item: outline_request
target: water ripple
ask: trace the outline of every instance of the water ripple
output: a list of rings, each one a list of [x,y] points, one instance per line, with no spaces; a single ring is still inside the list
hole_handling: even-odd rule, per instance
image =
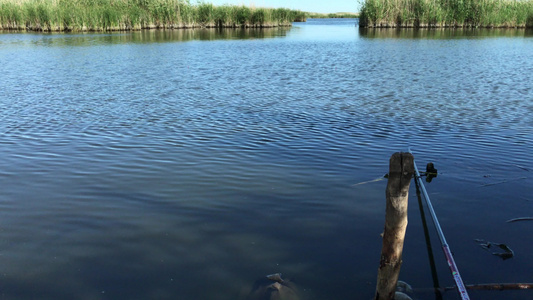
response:
[[[38,276],[59,280],[67,274],[78,298],[98,298],[105,285],[110,298],[120,295],[116,286],[98,281],[96,274],[106,274],[101,281],[146,288],[135,297],[149,298],[156,289],[187,298],[234,299],[235,287],[211,277],[212,266],[219,266],[221,275],[245,281],[257,275],[248,266],[258,266],[259,272],[298,271],[305,283],[316,287],[325,285],[311,274],[331,273],[339,286],[350,286],[354,266],[361,270],[362,282],[375,280],[375,264],[354,260],[378,252],[374,246],[358,247],[348,243],[346,236],[355,237],[354,243],[373,245],[382,227],[384,181],[353,187],[357,183],[384,177],[390,154],[412,147],[421,163],[434,160],[442,174],[432,188],[451,203],[467,198],[462,204],[441,210],[444,220],[463,214],[462,209],[484,198],[483,213],[492,213],[504,197],[511,205],[504,207],[508,215],[525,210],[530,193],[531,175],[517,166],[532,166],[533,128],[530,74],[533,67],[532,39],[523,38],[375,38],[346,23],[334,29],[318,23],[297,26],[285,34],[273,34],[274,39],[256,38],[204,42],[193,36],[182,41],[171,33],[56,35],[0,34],[2,77],[0,84],[0,167],[2,255],[11,259],[5,269],[9,296],[14,295],[21,278],[42,283],[35,291],[46,291],[55,300],[63,297],[49,290],[58,286]],[[175,287],[164,287],[153,281],[120,277],[139,262],[156,281],[170,282],[170,277],[181,280]],[[477,188],[490,180],[527,177],[496,190]],[[181,272],[221,290],[214,298],[212,288],[180,289],[192,283]],[[483,215],[470,214],[468,219],[493,229]],[[317,299],[328,299],[328,288],[316,288]],[[482,225],[464,225],[461,232],[476,233]],[[34,267],[26,274],[28,256],[34,266],[43,266],[42,273]],[[341,244],[354,253],[336,254]],[[342,290],[332,298],[340,299],[351,291]],[[373,290],[362,284],[356,287],[372,294]],[[532,263],[519,261],[529,271]]]

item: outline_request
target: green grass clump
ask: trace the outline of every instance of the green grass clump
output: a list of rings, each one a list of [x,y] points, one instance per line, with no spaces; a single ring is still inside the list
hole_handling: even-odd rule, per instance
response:
[[[133,30],[159,28],[225,27],[261,27],[290,26],[294,20],[305,19],[305,12],[281,8],[277,9],[227,5],[217,6],[204,2],[193,4],[188,0],[0,0],[0,29],[9,30],[58,31],[92,31]]]
[[[361,9],[359,24],[363,27],[533,27],[533,0],[408,0],[365,0]]]

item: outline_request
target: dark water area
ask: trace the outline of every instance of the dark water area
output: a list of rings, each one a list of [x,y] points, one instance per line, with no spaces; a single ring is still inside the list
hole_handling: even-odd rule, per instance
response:
[[[526,30],[359,30],[354,19],[310,20],[285,29],[148,31],[125,33],[63,34],[4,33],[0,35],[0,299],[245,299],[256,280],[278,271],[300,288],[302,299],[371,299],[374,294],[385,213],[385,187],[389,156],[411,146],[420,169],[433,161],[440,175],[425,185],[465,283],[531,282],[533,265],[533,221],[507,223],[508,218],[533,217],[533,36]],[[438,297],[431,289],[434,284],[414,182],[409,197],[409,220],[400,279],[415,287],[414,299],[460,299],[453,290]],[[439,287],[454,286],[432,224],[428,222]],[[472,299],[531,299],[531,291],[471,291]],[[515,256],[504,260],[479,246],[475,239],[504,243],[514,250]]]

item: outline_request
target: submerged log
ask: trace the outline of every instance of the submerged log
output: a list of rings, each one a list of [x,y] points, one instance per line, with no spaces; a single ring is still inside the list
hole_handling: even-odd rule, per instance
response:
[[[257,281],[246,299],[247,300],[300,300],[300,293],[297,287],[293,283],[288,280],[283,280],[281,277],[281,273],[275,273],[267,276]]]
[[[402,253],[406,229],[408,221],[407,216],[409,186],[414,173],[414,159],[412,154],[399,152],[392,155],[390,159],[388,183],[386,190],[386,213],[385,228],[383,236],[383,243],[379,268],[375,298],[377,300],[389,300],[394,299],[400,270],[402,262]]]
[[[465,284],[465,288],[469,290],[496,290],[500,291],[507,290],[528,290],[533,289],[533,283],[484,283],[480,284]],[[455,286],[448,286],[450,287],[436,288],[420,288],[414,289],[414,292],[423,292],[438,291],[442,293],[449,291],[455,290],[458,288]]]

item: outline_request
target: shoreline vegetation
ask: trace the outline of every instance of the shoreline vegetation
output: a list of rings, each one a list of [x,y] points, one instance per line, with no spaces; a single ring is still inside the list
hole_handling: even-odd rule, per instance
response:
[[[357,13],[345,12],[340,12],[336,13],[331,13],[327,14],[317,13],[308,13],[307,16],[309,18],[321,19],[328,18],[358,18],[359,16],[359,14]]]
[[[368,28],[372,27],[423,28],[522,28],[533,28],[533,0],[365,0],[361,8],[359,26]]]
[[[229,5],[217,6],[203,1],[192,5],[189,0],[0,0],[0,30],[61,32],[65,31],[124,31],[148,29],[218,28],[265,28],[283,26],[291,26],[293,22],[305,22],[307,17],[305,12],[283,8],[264,8]]]

